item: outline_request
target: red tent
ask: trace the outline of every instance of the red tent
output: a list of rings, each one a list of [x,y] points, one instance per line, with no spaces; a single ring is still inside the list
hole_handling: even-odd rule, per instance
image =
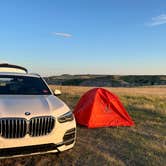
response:
[[[88,127],[89,128],[103,127],[114,126],[132,126],[135,124],[134,123],[129,115],[126,111],[119,99],[112,93],[102,88],[94,88],[83,95],[75,108],[74,112],[77,123]]]

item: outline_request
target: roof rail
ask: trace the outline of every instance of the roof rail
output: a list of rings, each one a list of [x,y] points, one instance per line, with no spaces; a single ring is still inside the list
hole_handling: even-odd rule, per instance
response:
[[[14,65],[6,63],[2,63],[1,65],[0,63],[0,72],[12,72],[16,73],[14,72],[18,73],[16,72],[21,73],[19,72],[24,73],[28,73],[28,70],[25,68],[21,66]]]
[[[29,74],[41,77],[40,74],[36,73],[29,73]]]

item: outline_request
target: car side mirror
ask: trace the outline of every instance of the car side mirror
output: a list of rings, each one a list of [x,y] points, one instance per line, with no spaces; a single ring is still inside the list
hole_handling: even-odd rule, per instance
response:
[[[57,96],[61,95],[62,94],[60,90],[56,89],[54,91],[54,95]]]

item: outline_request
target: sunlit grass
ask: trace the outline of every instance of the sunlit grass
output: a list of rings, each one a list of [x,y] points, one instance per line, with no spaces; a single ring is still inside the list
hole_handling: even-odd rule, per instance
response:
[[[54,154],[50,154],[34,156],[30,157],[25,157],[14,159],[9,159],[0,161],[0,165],[28,165],[26,166],[35,165],[100,165],[98,166],[105,165],[122,166],[127,165],[160,166],[164,166],[166,162],[166,93],[166,87],[153,87],[149,88],[145,87],[146,88],[111,88],[113,92],[117,94],[120,98],[125,107],[135,122],[135,127],[113,127],[94,129],[88,129],[84,127],[78,126],[77,133],[77,143],[73,149],[62,153],[58,156]],[[64,101],[69,105],[72,110],[83,93],[91,88],[89,87],[58,87],[52,86],[53,89],[57,88],[62,91],[62,95],[60,98]]]

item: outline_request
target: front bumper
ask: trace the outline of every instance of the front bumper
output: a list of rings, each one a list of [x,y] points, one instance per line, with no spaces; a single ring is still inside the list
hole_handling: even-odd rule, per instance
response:
[[[50,144],[35,145],[31,146],[27,146],[12,148],[1,149],[0,152],[0,158],[3,159],[1,158],[16,157],[30,155],[40,154],[47,153],[59,152],[72,148],[74,146],[74,142],[76,141],[72,140],[71,140],[69,145],[69,142],[69,141],[57,144],[50,143]],[[66,146],[66,142],[68,145],[69,146]]]
[[[57,122],[53,130],[50,134],[43,136],[36,137],[32,137],[27,134],[24,138],[12,139],[7,139],[0,137],[0,158],[23,156],[27,155],[40,154],[54,152],[59,152],[70,149],[71,148],[74,146],[76,137],[76,127],[75,120],[61,124]]]

